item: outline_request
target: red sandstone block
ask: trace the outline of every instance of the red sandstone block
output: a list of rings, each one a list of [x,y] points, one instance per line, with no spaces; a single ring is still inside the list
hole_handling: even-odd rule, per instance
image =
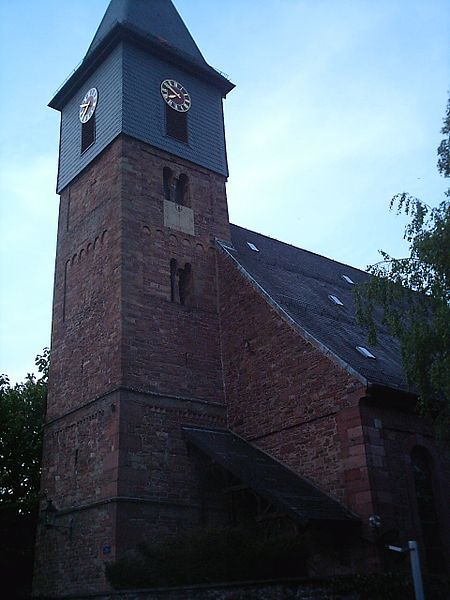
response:
[[[370,491],[361,491],[354,494],[354,499],[357,505],[367,505],[372,502],[372,495]]]
[[[347,493],[351,493],[355,494],[358,492],[364,492],[369,490],[369,484],[368,480],[364,478],[354,479],[346,482],[346,489]],[[361,500],[355,496],[356,501],[358,502]]]
[[[362,473],[361,469],[351,469],[347,471],[345,471],[344,476],[346,481],[350,481],[357,480],[361,479],[362,475]]]
[[[355,468],[364,467],[366,467],[366,459],[365,454],[359,454],[357,455],[348,457],[343,459],[343,467],[347,470]]]
[[[360,456],[365,458],[366,454],[366,446],[363,444],[356,444],[358,445],[353,445],[349,447],[349,455],[352,456]]]
[[[355,438],[361,439],[363,435],[363,429],[362,425],[358,425],[347,429],[347,433],[349,440],[351,440]]]

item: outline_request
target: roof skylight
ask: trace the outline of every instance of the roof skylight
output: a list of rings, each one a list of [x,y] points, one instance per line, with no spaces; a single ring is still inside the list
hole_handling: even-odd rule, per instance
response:
[[[335,304],[339,306],[344,306],[344,305],[340,299],[337,296],[330,294],[328,296],[331,301]]]
[[[341,275],[341,276],[343,280],[352,285],[355,285],[355,282],[348,276],[344,274]]]
[[[366,358],[375,359],[376,359],[375,355],[372,354],[367,348],[360,346],[356,346],[357,351]]]
[[[256,251],[254,252],[259,252],[259,250],[253,243],[249,242],[247,242],[247,243],[251,250]]]

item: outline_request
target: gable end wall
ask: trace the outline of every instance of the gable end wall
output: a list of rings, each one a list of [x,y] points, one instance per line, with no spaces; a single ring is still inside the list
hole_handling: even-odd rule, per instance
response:
[[[219,280],[219,300],[222,335],[222,346],[228,420],[230,429],[267,452],[361,515],[371,514],[372,504],[360,412],[359,402],[365,395],[365,387],[342,368],[307,341],[282,318],[241,274],[229,258],[219,251],[218,256]]]

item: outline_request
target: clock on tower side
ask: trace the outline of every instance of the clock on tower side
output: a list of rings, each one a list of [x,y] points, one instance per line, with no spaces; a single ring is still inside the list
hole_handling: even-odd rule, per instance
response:
[[[40,525],[36,563],[35,592],[41,594],[83,593],[105,589],[104,564],[153,536],[173,535],[184,528],[197,526],[202,518],[195,468],[188,456],[181,429],[186,424],[209,426],[225,423],[216,293],[215,238],[229,239],[225,184],[227,175],[221,91],[208,80],[127,42],[117,45],[90,76],[83,80],[63,101],[58,186],[61,197],[56,262],[48,407],[44,441],[42,513],[53,522]]]

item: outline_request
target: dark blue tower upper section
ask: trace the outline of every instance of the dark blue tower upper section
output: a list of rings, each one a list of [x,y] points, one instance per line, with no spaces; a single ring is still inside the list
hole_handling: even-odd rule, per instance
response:
[[[228,79],[207,64],[184,23],[170,0],[112,0],[84,59],[78,68],[57,93],[50,103],[51,107],[61,111],[61,131],[58,191],[62,190],[82,171],[122,132],[158,148],[224,175],[228,175],[226,155],[222,100],[234,86]],[[166,79],[178,81],[188,90],[193,103],[186,116],[188,133],[187,143],[167,135],[166,121],[167,109],[160,92],[161,84]],[[98,102],[95,112],[95,141],[85,150],[81,145],[82,127],[79,116],[80,105],[87,91],[95,87],[98,92]]]

